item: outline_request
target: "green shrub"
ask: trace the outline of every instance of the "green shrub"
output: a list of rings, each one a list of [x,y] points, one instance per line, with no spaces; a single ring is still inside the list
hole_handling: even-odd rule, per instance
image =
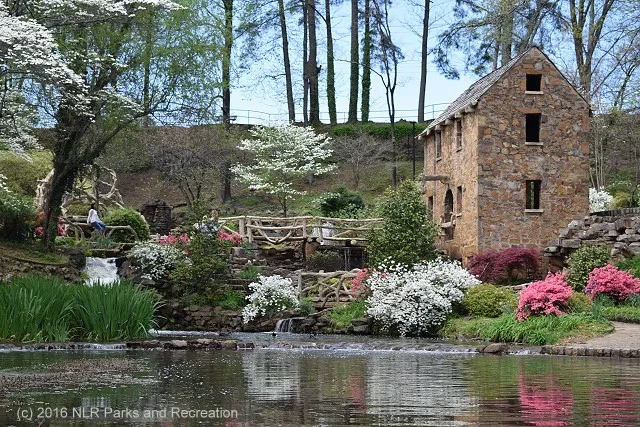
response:
[[[41,151],[29,151],[30,160],[19,157],[6,150],[0,150],[0,171],[6,176],[8,187],[19,194],[34,197],[36,194],[36,189],[38,185],[38,180],[45,178],[52,168],[52,156],[51,152],[45,150]]]
[[[221,255],[222,249],[222,245],[215,234],[203,233],[197,233],[192,236],[189,245],[189,262],[184,262],[178,265],[174,272],[171,275],[172,280],[179,284],[184,293],[211,293],[215,294],[221,289],[215,286],[215,282],[220,279],[226,278],[229,274],[230,267],[228,259]]]
[[[90,287],[83,285],[72,285],[53,277],[29,276],[21,278],[14,278],[10,283],[0,284],[0,328],[0,341],[27,342],[61,342],[72,340],[111,341],[146,337],[150,328],[154,326],[153,317],[160,303],[154,291],[140,289],[129,282],[121,282],[106,286],[96,284]]]
[[[584,291],[588,278],[589,274],[593,269],[604,266],[608,263],[610,256],[610,252],[606,247],[596,246],[582,246],[570,256],[568,260],[569,270],[567,276],[567,282],[571,285],[574,290],[580,292]]]
[[[320,204],[320,209],[323,216],[328,217],[343,217],[346,212],[348,214],[362,210],[365,206],[361,195],[357,192],[349,190],[347,186],[343,185],[338,185],[332,189],[330,193],[324,198]],[[350,218],[353,215],[349,215]]]
[[[32,235],[35,222],[35,210],[32,198],[18,195],[4,186],[1,176],[0,177],[0,239],[14,241],[23,241]]]
[[[567,312],[572,313],[582,313],[589,312],[591,308],[592,302],[588,295],[584,294],[585,293],[574,292],[568,301],[567,306]]]
[[[307,316],[316,312],[316,310],[312,301],[310,298],[304,298],[299,301],[299,304],[298,313],[303,316]]]
[[[332,325],[338,329],[346,329],[351,325],[351,321],[363,317],[367,314],[367,307],[364,300],[354,300],[348,304],[335,306],[327,315]]]
[[[410,266],[422,261],[434,259],[437,255],[435,244],[435,238],[437,234],[437,227],[430,218],[426,204],[422,198],[422,194],[415,183],[410,181],[405,181],[395,190],[389,189],[385,194],[381,207],[381,213],[385,220],[384,224],[381,229],[370,232],[368,236],[369,240],[367,248],[371,265],[376,266],[388,259]]]
[[[248,280],[256,280],[261,273],[261,271],[260,267],[252,264],[245,264],[245,265],[242,269],[239,274],[239,278],[241,279]]]
[[[112,211],[107,214],[104,220],[107,226],[131,226],[136,231],[139,240],[144,241],[149,239],[150,235],[150,231],[149,226],[143,216],[135,210],[130,208],[125,208]],[[126,242],[130,243],[134,241],[134,239],[131,233],[125,230],[116,230],[110,236],[117,242]]]
[[[626,258],[619,261],[614,264],[619,270],[626,271],[630,271],[633,276],[640,279],[640,256],[636,256],[632,258]]]
[[[246,305],[246,301],[244,293],[240,292],[234,290],[229,288],[224,293],[221,298],[215,301],[215,305],[223,308],[229,310],[236,310],[240,309]]]
[[[317,250],[308,257],[306,261],[306,266],[308,270],[314,271],[318,271],[322,270],[326,272],[338,271],[343,269],[343,259],[337,252],[329,251],[323,251]]]
[[[463,302],[466,311],[471,315],[490,317],[498,317],[506,311],[514,311],[518,304],[518,297],[516,293],[508,289],[498,288],[490,284],[482,284],[474,287],[467,289]]]
[[[67,207],[67,216],[87,216],[88,213],[90,209],[90,205],[86,204],[82,204],[77,203],[73,204],[72,204]]]

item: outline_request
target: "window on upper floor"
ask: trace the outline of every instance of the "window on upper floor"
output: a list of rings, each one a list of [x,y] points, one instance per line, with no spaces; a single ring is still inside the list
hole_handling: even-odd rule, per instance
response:
[[[457,189],[456,208],[456,212],[458,215],[462,214],[462,210],[463,204],[462,206],[463,200],[463,190],[462,186],[458,186]]]
[[[462,119],[458,119],[455,121],[456,137],[456,148],[461,150],[462,146]]]
[[[541,90],[541,85],[542,75],[540,74],[526,74],[526,91],[529,92],[540,92]]]
[[[434,199],[433,196],[429,196],[428,199],[427,203],[430,217],[431,217],[432,220],[433,218]]]
[[[540,142],[540,137],[541,115],[539,112],[534,114],[526,114],[525,117],[526,134],[526,138],[525,142],[532,142],[536,143]]]
[[[541,184],[541,180],[526,180],[526,194],[525,209],[532,210],[536,210],[540,209],[540,198]]]
[[[435,134],[435,142],[436,158],[438,159],[442,157],[442,140],[441,131],[436,131]]]

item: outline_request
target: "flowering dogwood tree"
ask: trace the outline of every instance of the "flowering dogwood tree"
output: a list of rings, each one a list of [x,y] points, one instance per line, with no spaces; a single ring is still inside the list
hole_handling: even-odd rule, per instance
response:
[[[250,189],[273,195],[278,199],[286,217],[287,213],[288,201],[307,192],[295,189],[292,181],[297,178],[305,177],[309,174],[318,175],[334,170],[337,165],[326,162],[333,152],[330,147],[331,139],[325,134],[318,134],[310,127],[300,127],[293,125],[282,125],[273,127],[258,127],[249,131],[255,138],[242,140],[239,149],[253,154],[255,160],[253,164],[246,165],[240,164],[235,165],[232,170],[240,180],[248,184]]]
[[[208,32],[194,26],[200,17],[196,14],[173,19],[189,10],[170,0],[28,0],[17,2],[0,2],[0,144],[8,147],[17,154],[24,154],[24,149],[35,145],[35,140],[28,131],[37,119],[53,127],[54,173],[46,204],[43,242],[48,246],[52,245],[62,198],[81,169],[94,161],[119,132],[145,116],[159,111],[166,115],[182,111],[191,117],[202,103],[208,111],[217,93],[211,82],[216,76],[209,59],[217,54],[215,40],[200,41]],[[192,49],[185,46],[186,40],[190,43],[202,42],[208,49]],[[201,4],[200,0],[179,0],[182,5],[193,6]]]

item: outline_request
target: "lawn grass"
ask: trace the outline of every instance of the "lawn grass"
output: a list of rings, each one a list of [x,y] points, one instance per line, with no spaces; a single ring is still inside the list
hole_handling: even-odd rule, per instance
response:
[[[508,313],[496,318],[475,317],[471,318],[453,318],[447,321],[438,334],[443,338],[461,340],[478,339],[498,342],[519,343],[534,345],[556,344],[566,341],[582,340],[605,335],[613,331],[613,326],[606,320],[588,313],[572,314],[567,314],[559,316],[533,316],[522,322],[518,321],[513,313]]]
[[[358,299],[360,300],[355,300],[345,305],[339,305],[333,308],[327,315],[333,327],[340,329],[347,329],[351,324],[352,320],[364,317],[367,312],[366,304],[364,300]]]
[[[616,321],[630,323],[640,323],[640,308],[632,306],[624,305],[617,306],[607,306],[599,308],[599,314],[604,318],[611,321]]]
[[[0,253],[21,261],[52,265],[62,265],[68,263],[68,257],[59,253],[46,251],[42,247],[39,242],[29,243],[19,243],[4,241],[0,242]]]

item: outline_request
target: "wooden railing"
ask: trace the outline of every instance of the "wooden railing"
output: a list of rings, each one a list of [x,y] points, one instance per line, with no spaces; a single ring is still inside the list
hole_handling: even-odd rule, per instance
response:
[[[384,220],[380,218],[366,219],[350,219],[304,216],[280,218],[274,217],[241,216],[223,218],[219,220],[225,230],[238,232],[244,240],[249,242],[264,241],[274,244],[278,244],[288,241],[300,241],[315,238],[321,241],[332,242],[340,242],[351,241],[360,243],[366,241],[366,232],[380,227]]]
[[[74,222],[69,219],[64,218],[62,222],[66,227],[67,232],[71,231],[74,237],[79,240],[84,238],[85,230],[90,234],[93,229],[93,227],[89,224],[81,222]],[[131,233],[133,237],[135,242],[139,241],[139,237],[136,231],[130,226],[108,226],[108,224],[105,228],[106,232],[104,237],[110,238],[114,231],[121,230],[125,230]]]
[[[355,269],[350,271],[339,271],[323,273],[310,272],[299,270],[297,271],[298,283],[298,293],[300,299],[308,297],[314,298],[321,308],[325,308],[327,304],[345,302],[351,301],[355,299],[351,291],[350,284],[350,280],[356,277],[356,274],[361,270]]]

